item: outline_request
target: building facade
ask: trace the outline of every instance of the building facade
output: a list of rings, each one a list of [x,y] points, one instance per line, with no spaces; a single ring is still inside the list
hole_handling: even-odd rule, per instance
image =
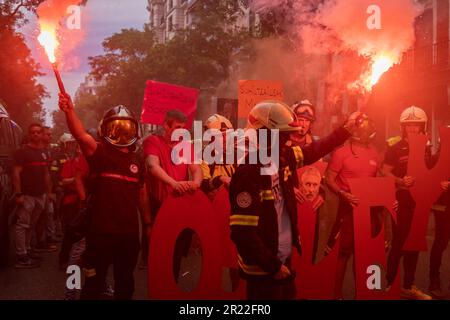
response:
[[[148,0],[147,10],[149,11],[149,24],[152,29],[155,32],[158,43],[164,43],[170,40],[176,35],[178,31],[183,30],[190,27],[197,17],[195,15],[192,9],[200,2],[197,0]],[[237,13],[236,25],[232,27],[247,28],[251,28],[258,23],[258,14],[250,9],[246,0],[239,0],[238,2],[241,10]]]
[[[384,128],[382,132],[385,139],[400,133],[399,122],[400,113],[406,108],[413,105],[423,108],[427,113],[429,118],[428,129],[432,144],[436,147],[438,143],[438,136],[439,128],[450,123],[450,53],[449,49],[450,37],[450,0],[427,0],[422,2],[425,8],[424,12],[417,18],[415,28],[416,40],[413,48],[405,54],[401,63],[389,70],[374,89],[369,106],[371,112],[377,119],[379,126]]]

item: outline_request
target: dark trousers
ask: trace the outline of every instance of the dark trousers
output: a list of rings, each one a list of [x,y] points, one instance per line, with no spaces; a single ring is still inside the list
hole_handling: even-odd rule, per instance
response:
[[[331,249],[335,245],[337,240],[339,239],[339,255],[345,257],[353,256],[354,250],[354,228],[353,207],[344,199],[340,197],[335,223],[334,223],[326,245]],[[381,231],[383,224],[383,207],[370,207],[371,227],[371,236],[376,237]]]
[[[248,300],[294,300],[296,295],[296,289],[295,284],[293,279],[282,282],[278,282],[274,280],[247,280],[247,284],[246,291]]]
[[[67,205],[62,205],[61,209],[63,216],[64,234],[59,255],[59,263],[62,264],[69,262],[70,253],[72,246],[77,242],[83,237],[80,233],[77,227],[72,225],[73,220],[74,220],[79,212],[79,206],[77,201],[76,203]]]
[[[450,238],[450,209],[448,205],[445,212],[434,211],[435,225],[435,235],[433,244],[431,249],[430,258],[430,268],[429,272],[430,280],[430,285],[440,286],[440,270],[442,259],[443,253],[446,249],[448,245]]]
[[[95,300],[100,299],[100,296],[104,289],[108,268],[112,263],[115,288],[114,286],[114,299],[119,300],[131,300],[135,289],[134,278],[134,272],[137,262],[139,250],[139,234],[131,235],[88,235],[86,239],[86,247],[84,267],[87,270],[85,283],[81,293],[81,300]]]
[[[294,300],[296,297],[295,272],[291,268],[291,262],[289,258],[284,264],[290,269],[293,276],[287,279],[281,280],[276,280],[271,278],[249,279],[247,281],[246,292],[248,300]]]
[[[403,257],[403,265],[404,271],[403,288],[410,289],[414,283],[417,264],[418,263],[419,251],[407,251],[403,250],[403,247],[409,234],[416,204],[409,191],[405,190],[398,190],[396,194],[398,202],[397,223],[393,225],[393,237],[391,250],[388,257],[387,268],[387,281],[390,286],[393,283],[397,275],[401,258]]]

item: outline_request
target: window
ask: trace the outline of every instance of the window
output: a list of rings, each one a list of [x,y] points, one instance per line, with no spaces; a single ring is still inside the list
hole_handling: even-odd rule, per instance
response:
[[[171,15],[168,20],[168,30],[169,32],[173,31],[173,18]]]

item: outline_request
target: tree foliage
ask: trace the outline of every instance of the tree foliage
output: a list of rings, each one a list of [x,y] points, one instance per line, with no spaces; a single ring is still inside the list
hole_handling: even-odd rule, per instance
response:
[[[89,103],[80,103],[83,101],[98,102],[96,108],[102,112],[109,107],[120,104],[124,104],[139,114],[142,103],[146,80],[153,80],[197,88],[207,89],[215,87],[229,76],[229,69],[231,57],[242,49],[250,35],[248,31],[226,27],[233,25],[240,9],[238,1],[230,0],[217,1],[213,0],[199,0],[191,10],[193,15],[200,18],[194,20],[190,28],[177,32],[175,37],[163,44],[157,43],[155,35],[147,24],[143,30],[129,29],[124,29],[108,38],[102,43],[106,54],[90,58],[91,72],[98,80],[104,80],[104,85],[99,88],[96,93],[97,100],[88,97],[92,95],[89,91],[76,98],[76,106],[78,110],[95,107]]]
[[[37,82],[36,78],[42,74],[39,71],[39,65],[34,61],[22,35],[16,29],[26,22],[24,10],[35,10],[36,7],[42,0],[27,1],[11,0],[0,1],[0,99],[4,101],[11,116],[19,125],[24,126],[35,120],[35,116],[41,115],[42,111],[42,100],[46,95],[45,88]]]

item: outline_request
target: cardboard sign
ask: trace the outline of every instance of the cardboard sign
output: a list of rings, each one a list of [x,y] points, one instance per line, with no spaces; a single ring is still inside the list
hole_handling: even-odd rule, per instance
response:
[[[410,191],[416,203],[415,210],[409,235],[404,246],[404,250],[410,250],[427,251],[427,243],[426,238],[428,223],[431,211],[431,207],[443,192],[440,186],[440,182],[450,179],[450,128],[441,128],[440,132],[441,146],[440,156],[438,161],[432,169],[428,170],[424,161],[427,137],[423,135],[416,135],[410,139],[409,148],[408,176],[415,177],[415,182]]]
[[[297,250],[294,250],[293,266],[297,273],[297,276],[295,280],[297,289],[297,299],[318,299],[325,300],[333,299],[334,293],[334,285],[336,273],[336,266],[338,255],[338,247],[336,244],[329,255],[325,257],[317,264],[313,264],[314,251],[313,251],[316,234],[316,221],[318,213],[314,212],[311,203],[306,202],[297,205],[298,219],[298,228],[301,241],[302,253],[301,257],[297,254]]]
[[[207,300],[222,299],[221,279],[222,275],[222,264],[218,256],[221,251],[220,231],[218,230],[211,203],[200,190],[192,195],[188,194],[177,198],[171,196],[164,202],[157,215],[150,240],[150,247],[148,265],[148,290],[150,299],[163,300]],[[199,236],[202,249],[202,263],[200,279],[195,289],[191,292],[184,292],[177,286],[173,274],[173,256],[176,241],[181,232],[187,228],[194,230]]]
[[[381,273],[377,274],[372,274],[374,268],[379,270],[386,269],[386,257],[384,239],[384,227],[382,226],[379,234],[374,238],[372,238],[372,225],[370,211],[370,207],[375,206],[384,206],[396,221],[396,213],[393,209],[395,198],[395,182],[393,178],[361,178],[357,179],[349,179],[349,184],[353,194],[360,200],[359,205],[354,208],[353,216],[354,218],[354,245],[355,252],[354,257],[355,261],[356,287],[356,299],[373,300],[400,299],[400,289],[399,274],[389,292],[385,292],[383,287],[378,288],[374,288],[371,283],[372,279],[381,283],[384,277]]]
[[[265,100],[277,100],[281,101],[284,99],[283,86],[281,82],[274,81],[258,80],[240,80],[239,83],[238,97],[239,103],[238,114],[240,118],[247,118],[248,115],[251,109],[258,103]]]
[[[195,115],[199,90],[155,81],[147,81],[142,109],[141,122],[147,124],[162,125],[167,111],[177,109],[183,112],[188,118],[187,128],[190,128]]]

